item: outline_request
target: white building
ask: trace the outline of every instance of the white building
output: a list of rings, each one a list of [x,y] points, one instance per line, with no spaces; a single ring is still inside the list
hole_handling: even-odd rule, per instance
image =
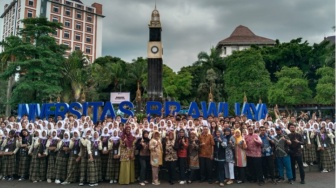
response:
[[[234,51],[247,49],[251,47],[251,45],[264,46],[273,46],[277,43],[274,40],[259,36],[255,35],[250,29],[244,26],[240,25],[239,26],[235,28],[235,29],[229,37],[220,41],[217,45],[216,48],[222,50],[221,57],[226,57],[232,54]]]
[[[9,36],[17,34],[19,28],[23,28],[23,24],[19,21],[26,18],[41,17],[46,17],[50,21],[63,23],[63,30],[58,30],[53,36],[59,44],[63,44],[68,46],[72,49],[67,52],[68,54],[72,51],[77,50],[81,50],[87,55],[90,62],[92,62],[98,57],[102,56],[102,34],[103,24],[102,19],[105,17],[102,15],[103,7],[101,4],[95,3],[89,6],[84,4],[79,0],[12,0],[10,4],[5,4],[4,11],[0,16],[3,20],[3,29],[0,33],[0,40],[2,40]]]

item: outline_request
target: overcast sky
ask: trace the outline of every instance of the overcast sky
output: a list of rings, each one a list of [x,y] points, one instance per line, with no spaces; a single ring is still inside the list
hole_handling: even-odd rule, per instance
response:
[[[211,47],[216,45],[219,41],[228,37],[237,26],[242,25],[247,26],[257,35],[272,39],[278,39],[282,42],[287,42],[293,39],[300,37],[312,44],[321,42],[325,36],[335,35],[331,27],[335,25],[335,0],[220,0],[156,0],[157,7],[161,16],[162,30],[162,39],[164,47],[164,63],[171,67],[174,71],[178,71],[181,67],[190,65],[197,60],[197,54],[202,51],[208,52]],[[83,3],[89,5],[95,2],[103,4],[104,23],[103,30],[103,55],[117,56],[128,62],[138,57],[146,57],[147,53],[148,31],[148,24],[150,19],[151,13],[154,8],[155,0],[82,0]],[[13,0],[0,0],[0,10],[2,14],[4,4]]]

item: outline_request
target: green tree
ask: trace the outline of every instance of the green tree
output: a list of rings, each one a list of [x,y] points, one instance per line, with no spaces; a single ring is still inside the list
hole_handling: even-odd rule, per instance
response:
[[[317,75],[321,76],[321,77],[318,81],[316,88],[317,94],[316,92],[315,100],[320,104],[335,104],[335,69],[334,69],[330,67],[322,67],[317,70]]]
[[[286,66],[281,69],[281,72],[276,72],[275,74],[278,80],[276,84],[272,85],[268,92],[268,98],[270,103],[272,104],[287,105],[285,106],[306,103],[312,99],[312,92],[308,86],[308,80],[304,78],[303,73],[298,67],[292,67],[290,68]]]
[[[13,87],[13,94],[11,98],[11,104],[41,102],[47,98],[61,93],[62,91],[61,83],[63,78],[62,72],[60,68],[64,59],[63,55],[65,54],[66,47],[63,45],[58,45],[53,37],[49,36],[58,29],[62,29],[61,24],[60,23],[50,22],[45,18],[30,18],[22,20],[24,28],[20,30],[19,35],[21,39],[20,45],[16,46],[20,55],[16,56],[17,60],[9,65],[6,70],[1,75],[2,77],[7,79],[16,73],[20,73],[20,77]],[[26,97],[21,97],[23,93]]]
[[[267,94],[266,94],[271,83],[270,78],[269,72],[265,69],[265,64],[259,51],[253,48],[242,51],[238,51],[229,56],[225,58],[226,67],[225,76],[224,74],[225,87],[228,97],[228,101],[231,103],[235,102],[242,101],[245,93],[246,93],[249,102],[257,102],[260,98],[264,101],[267,101]]]

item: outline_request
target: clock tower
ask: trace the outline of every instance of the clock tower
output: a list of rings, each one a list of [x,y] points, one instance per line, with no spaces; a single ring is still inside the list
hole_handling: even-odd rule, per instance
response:
[[[163,59],[162,61],[163,53],[163,48],[161,40],[161,31],[162,31],[160,19],[160,15],[155,5],[155,8],[152,13],[151,18],[149,25],[149,39],[147,51],[148,63],[148,87],[147,91],[148,97],[152,100],[160,100],[163,96],[162,87],[163,65]]]

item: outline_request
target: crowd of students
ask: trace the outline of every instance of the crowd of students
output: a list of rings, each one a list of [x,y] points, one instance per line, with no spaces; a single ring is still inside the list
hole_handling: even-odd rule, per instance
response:
[[[18,123],[13,116],[7,119],[0,119],[1,126],[0,135],[0,179],[10,181],[17,179],[21,181],[28,180],[34,183],[45,181],[49,183],[63,184],[78,183],[84,185],[97,186],[99,182],[107,181],[112,184],[129,184],[138,182],[142,187],[150,182],[155,185],[160,185],[160,180],[165,179],[172,185],[176,183],[183,184],[190,184],[197,180],[221,186],[228,185],[235,183],[254,182],[262,186],[267,182],[275,184],[285,181],[291,184],[297,180],[296,169],[300,172],[300,183],[305,185],[305,173],[304,168],[310,165],[318,165],[322,172],[328,172],[334,169],[335,163],[335,124],[330,119],[322,120],[314,115],[310,118],[290,116],[278,116],[274,122],[270,116],[258,121],[248,119],[244,116],[228,117],[201,117],[194,119],[190,116],[184,115],[138,119],[130,116],[125,124],[121,123],[121,117],[108,117],[102,122],[93,123],[89,116],[83,116],[77,119],[70,114],[64,119],[59,117],[29,122],[26,115]]]

